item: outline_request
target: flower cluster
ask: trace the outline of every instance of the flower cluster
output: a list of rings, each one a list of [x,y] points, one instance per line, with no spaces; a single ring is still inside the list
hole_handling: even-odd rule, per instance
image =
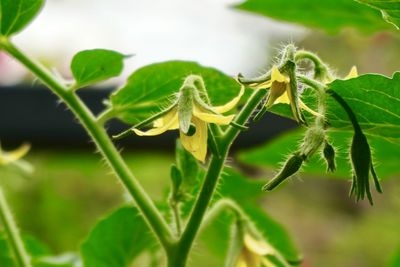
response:
[[[242,85],[240,90],[239,95],[224,105],[220,106],[211,106],[209,102],[206,90],[202,90],[204,83],[202,77],[197,75],[190,75],[184,81],[175,99],[169,107],[147,120],[132,128],[128,132],[132,131],[139,136],[152,136],[161,134],[169,130],[179,130],[180,137],[183,147],[191,153],[199,161],[204,162],[207,154],[208,130],[208,124],[225,125],[229,125],[236,115],[224,115],[220,114],[232,110],[238,103],[244,92],[244,88]],[[138,128],[152,123],[151,129],[144,131]],[[126,132],[116,136],[124,136]]]

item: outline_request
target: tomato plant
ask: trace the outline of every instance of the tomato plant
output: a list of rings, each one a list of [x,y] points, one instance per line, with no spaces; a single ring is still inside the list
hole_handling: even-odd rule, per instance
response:
[[[83,50],[74,56],[70,67],[74,79],[72,83],[63,82],[39,62],[32,58],[13,43],[13,37],[25,28],[44,6],[44,0],[0,0],[0,49],[18,61],[30,71],[69,108],[87,132],[116,178],[120,181],[134,202],[120,208],[100,221],[81,245],[79,253],[57,257],[46,251],[41,243],[21,235],[5,197],[0,190],[0,219],[3,226],[0,237],[0,266],[46,266],[127,267],[144,251],[150,254],[149,266],[162,266],[177,267],[190,266],[190,257],[193,246],[202,232],[210,232],[206,244],[223,257],[226,266],[299,266],[302,262],[302,256],[283,227],[260,208],[257,201],[262,195],[285,185],[286,181],[300,172],[348,176],[351,181],[349,193],[357,202],[365,200],[374,205],[373,192],[383,193],[382,178],[399,172],[398,164],[384,165],[391,160],[398,163],[400,151],[400,76],[398,72],[389,77],[374,73],[359,74],[356,67],[351,68],[347,76],[339,77],[317,53],[297,48],[294,44],[286,44],[277,54],[278,60],[259,77],[229,76],[216,69],[185,61],[171,61],[153,64],[140,68],[131,75],[123,86],[111,94],[102,113],[96,115],[92,113],[78,95],[78,91],[121,74],[124,63],[131,56],[105,49]],[[299,0],[247,0],[236,8],[278,19],[320,29],[335,34],[345,27],[352,27],[366,34],[384,30],[396,31],[400,25],[400,1],[350,0],[309,1]],[[171,166],[169,195],[160,204],[153,201],[125,162],[114,141],[134,134],[148,138],[168,131],[179,131],[175,152],[176,162]],[[242,162],[258,166],[273,166],[280,170],[267,181],[253,180],[228,167],[227,160],[232,145],[240,134],[259,122],[268,111],[294,120],[301,128],[263,146],[239,153],[239,158]],[[0,151],[0,167],[13,164],[26,170],[31,166],[21,158],[30,150],[27,144],[14,151]],[[107,123],[113,119],[119,119],[128,126],[122,133],[112,134],[107,133]],[[281,159],[276,152],[282,147],[289,147],[291,151],[280,168],[276,166]],[[347,152],[344,156],[336,152],[339,145]],[[306,61],[311,68],[302,68]],[[384,163],[376,166],[378,160]]]

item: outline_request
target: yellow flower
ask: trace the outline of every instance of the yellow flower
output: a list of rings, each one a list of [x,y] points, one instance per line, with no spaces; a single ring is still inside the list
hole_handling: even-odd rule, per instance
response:
[[[2,165],[6,165],[11,163],[17,161],[26,155],[30,149],[30,145],[28,144],[24,144],[15,150],[7,152],[3,151],[2,150],[0,146],[0,166]]]
[[[239,256],[235,267],[275,267],[275,265],[265,257],[268,255],[274,255],[275,253],[274,249],[269,245],[265,242],[256,240],[251,236],[249,234],[245,234],[244,239],[244,245],[240,255]]]
[[[135,128],[131,129],[139,136],[152,136],[161,134],[169,130],[179,129],[181,141],[184,148],[194,155],[194,157],[204,163],[206,157],[207,151],[208,123],[212,123],[220,125],[227,125],[231,123],[235,115],[231,115],[225,116],[220,114],[230,110],[236,106],[244,92],[244,88],[242,85],[239,95],[223,106],[210,107],[201,99],[196,88],[192,86],[185,87],[185,82],[184,85],[181,89],[178,97],[178,101],[172,108],[159,118],[154,121],[152,130],[142,131]],[[194,133],[191,133],[190,128],[194,129]]]
[[[298,97],[295,91],[298,88],[291,88],[289,75],[282,74],[276,66],[273,66],[271,73],[271,79],[265,82],[260,83],[256,83],[250,84],[250,87],[257,89],[261,89],[270,88],[268,99],[266,104],[266,108],[269,108],[276,104],[282,103],[291,105],[292,111],[294,116],[296,120],[301,121],[297,106],[297,101],[300,108],[307,111],[315,116],[320,116],[320,114],[314,111],[307,106],[302,102],[300,98],[296,99]]]
[[[345,76],[344,80],[347,80],[358,77],[359,75],[358,76],[358,71],[356,66],[353,66],[347,75],[348,76]],[[336,79],[331,78],[331,79],[325,81],[325,83],[330,83],[334,81]]]

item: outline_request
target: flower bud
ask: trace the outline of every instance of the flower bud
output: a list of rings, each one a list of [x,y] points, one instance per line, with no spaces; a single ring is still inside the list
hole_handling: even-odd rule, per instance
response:
[[[297,173],[300,169],[306,157],[298,152],[296,152],[287,160],[280,172],[265,185],[263,186],[262,190],[265,191],[271,191],[286,179]]]
[[[191,122],[193,110],[193,93],[195,89],[193,87],[187,86],[184,85],[180,90],[179,94],[178,107],[179,129],[185,134],[187,134],[189,130]]]
[[[335,150],[333,146],[326,140],[325,139],[325,144],[323,150],[323,155],[325,160],[327,164],[327,172],[335,172],[336,170],[335,154]]]
[[[303,142],[301,146],[301,154],[308,158],[314,154],[321,146],[325,139],[325,131],[322,129],[318,127],[310,127],[307,131],[304,137]]]
[[[353,180],[350,195],[356,195],[356,200],[364,199],[366,194],[371,206],[373,203],[372,198],[370,190],[369,178],[369,174],[371,171],[375,184],[375,186],[378,192],[382,192],[378,179],[373,168],[371,155],[371,151],[366,137],[360,130],[356,130],[352,141],[350,153],[351,162],[353,170]]]

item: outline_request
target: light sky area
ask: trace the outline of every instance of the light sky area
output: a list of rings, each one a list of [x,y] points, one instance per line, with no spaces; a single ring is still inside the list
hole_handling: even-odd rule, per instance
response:
[[[269,53],[275,51],[269,42],[272,38],[288,42],[302,37],[303,29],[276,22],[260,16],[233,9],[232,5],[239,2],[231,0],[70,0],[47,0],[44,8],[39,16],[28,28],[15,38],[15,42],[26,51],[50,65],[55,65],[63,75],[69,75],[69,63],[73,55],[80,50],[96,48],[112,49],[127,54],[136,54],[133,58],[127,60],[124,73],[120,78],[112,81],[120,83],[134,70],[147,64],[174,59],[196,61],[204,65],[215,67],[233,76],[239,72],[251,75],[257,74],[269,59]],[[2,68],[3,75],[0,74],[0,83],[11,84],[16,82],[25,75],[23,69],[8,61]]]

